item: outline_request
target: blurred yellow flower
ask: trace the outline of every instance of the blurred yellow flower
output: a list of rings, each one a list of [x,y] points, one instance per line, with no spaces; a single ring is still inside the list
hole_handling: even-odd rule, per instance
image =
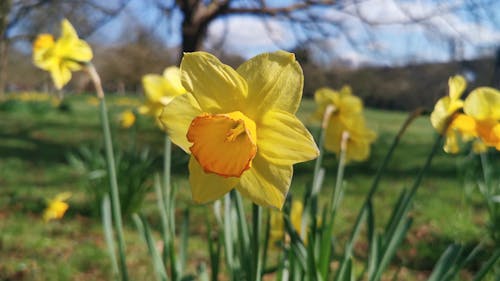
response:
[[[120,116],[120,126],[123,128],[129,128],[134,124],[136,120],[136,116],[135,115],[131,110],[127,110],[127,111],[122,112]]]
[[[445,135],[446,139],[445,141],[444,150],[449,153],[457,153],[459,149],[458,141],[459,137],[464,141],[469,141],[475,139],[473,146],[473,152],[480,153],[486,151],[488,147],[494,147],[500,151],[500,91],[493,88],[485,87],[480,87],[473,90],[463,102],[460,98],[466,87],[466,83],[464,77],[458,76],[449,79],[449,96],[440,99],[436,104],[434,110],[431,115],[431,122],[434,128],[439,132]],[[448,128],[443,132],[447,123],[449,123]],[[459,112],[462,108],[464,113]]]
[[[371,144],[376,138],[376,133],[367,127],[363,115],[363,104],[360,98],[352,94],[352,89],[348,86],[344,86],[340,91],[336,91],[329,88],[320,88],[315,93],[315,99],[317,107],[313,117],[321,120],[328,106],[332,107],[333,111],[329,117],[326,129],[324,145],[326,149],[339,155],[341,148],[342,136],[343,132],[348,132],[349,136],[347,143],[346,160],[348,162],[352,160],[359,161],[363,161],[369,157]]]
[[[477,136],[476,129],[477,125],[475,119],[466,114],[458,113],[464,107],[464,101],[460,99],[467,86],[466,80],[463,76],[457,75],[450,78],[448,82],[449,92],[448,96],[446,96],[438,100],[430,117],[431,124],[436,130],[436,131],[445,136],[445,143],[443,148],[446,153],[458,153],[460,149],[459,144],[459,139],[465,141],[469,141]]]
[[[65,201],[71,197],[71,193],[67,192],[63,192],[63,193],[58,194],[52,199],[47,203],[47,207],[44,212],[43,217],[44,221],[49,221],[55,219],[60,219],[62,218],[69,207],[69,206]]]
[[[290,221],[293,228],[305,243],[307,243],[308,237],[307,237],[309,229],[302,229],[302,222],[304,207],[302,202],[298,200],[293,200],[290,211]],[[278,242],[283,240],[285,233],[285,229],[283,213],[273,210],[270,214],[270,245],[275,246]],[[321,219],[317,218],[318,225],[321,225]]]
[[[168,103],[160,115],[160,119],[173,142],[192,155],[189,164],[191,190],[194,202],[203,203],[215,200],[231,190],[236,189],[257,204],[281,209],[289,189],[292,176],[292,164],[314,159],[319,153],[312,137],[303,124],[295,115],[301,99],[303,86],[303,76],[302,71],[293,54],[281,51],[259,55],[244,63],[236,70],[222,63],[214,56],[205,52],[185,53],[181,65],[182,84],[189,93],[177,97]]]
[[[445,143],[443,148],[445,152],[450,153],[458,153],[460,149],[458,140],[459,136],[463,141],[468,141],[477,136],[476,129],[476,121],[471,117],[467,115],[457,113],[451,116],[451,122],[447,129],[446,134]]]
[[[500,149],[500,91],[493,88],[485,87],[481,87],[472,91],[465,100],[464,105],[464,112],[475,120],[477,135],[485,146],[494,147],[499,151]]]
[[[453,116],[453,114],[463,107],[463,102],[460,98],[465,90],[467,85],[466,81],[464,77],[459,75],[450,78],[448,82],[449,90],[449,95],[442,98],[438,100],[430,117],[431,123],[434,128],[440,133],[443,133],[444,128],[447,123],[449,118]]]
[[[91,96],[87,98],[86,102],[90,105],[94,106],[98,106],[100,101],[99,100],[98,98],[94,96]]]
[[[142,77],[142,82],[146,97],[146,101],[145,105],[141,106],[139,110],[141,114],[149,114],[155,117],[159,116],[163,107],[172,101],[175,97],[186,93],[186,89],[182,86],[180,68],[173,66],[165,68],[163,75],[149,74]]]
[[[40,34],[33,43],[33,61],[36,66],[51,73],[51,76],[57,89],[61,89],[71,78],[71,72],[76,71],[81,69],[83,64],[90,61],[93,56],[90,46],[84,41],[79,38],[74,28],[68,20],[64,19],[61,24],[61,36],[56,42],[51,34]]]

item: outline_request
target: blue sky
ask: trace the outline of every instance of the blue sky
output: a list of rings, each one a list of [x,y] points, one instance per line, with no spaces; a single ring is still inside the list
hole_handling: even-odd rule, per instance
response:
[[[330,9],[326,8],[315,10],[315,16],[320,20],[334,20],[340,22],[343,27],[336,31],[332,28],[332,32],[340,35],[315,41],[311,49],[317,60],[328,64],[338,61],[354,66],[366,63],[384,65],[404,64],[409,62],[434,61],[444,61],[450,58],[450,42],[458,42],[460,47],[459,58],[472,58],[485,53],[493,53],[494,49],[500,46],[500,21],[490,16],[500,14],[500,1],[494,1],[483,10],[479,9],[473,17],[469,11],[464,0],[441,1],[437,0],[358,0],[343,2],[350,3]],[[205,48],[209,49],[219,45],[222,39],[224,50],[229,53],[235,53],[247,58],[262,52],[280,49],[291,49],[298,43],[296,31],[303,32],[300,27],[295,29],[287,23],[275,18],[264,20],[254,16],[232,16],[216,20],[211,24],[205,44]],[[180,13],[174,13],[170,22],[151,5],[151,1],[132,0],[124,14],[104,27],[93,38],[105,38],[109,42],[119,42],[124,31],[136,22],[142,24],[161,38],[168,46],[174,46],[180,43],[179,29],[181,17]],[[289,4],[288,0],[281,0],[268,2],[276,6]],[[359,20],[359,14],[367,21],[376,21],[377,25],[368,25]],[[419,19],[419,24],[408,24],[410,17]],[[347,39],[358,42],[354,47]]]

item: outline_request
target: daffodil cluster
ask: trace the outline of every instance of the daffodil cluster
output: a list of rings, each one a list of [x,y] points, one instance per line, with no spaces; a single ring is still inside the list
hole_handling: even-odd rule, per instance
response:
[[[235,189],[259,205],[270,206],[281,209],[290,186],[293,171],[292,164],[317,158],[319,151],[310,133],[295,115],[301,100],[303,85],[303,76],[302,71],[293,54],[281,51],[259,55],[249,60],[236,69],[222,63],[213,55],[203,52],[185,53],[180,68],[182,85],[188,93],[176,97],[163,108],[160,119],[173,142],[191,155],[189,163],[189,178],[194,202],[201,203],[212,201]]]
[[[368,158],[370,154],[370,147],[376,136],[375,132],[367,127],[365,121],[363,114],[363,104],[360,98],[352,94],[352,89],[348,86],[344,86],[338,91],[328,88],[320,88],[315,93],[315,99],[317,107],[314,118],[322,121],[326,113],[326,121],[324,146],[327,150],[339,155],[341,150],[342,137],[345,132],[348,137],[346,149],[346,161],[362,161]]]
[[[496,89],[488,87],[479,87],[470,92],[466,99],[462,100],[461,98],[467,86],[465,78],[459,75],[449,78],[449,91],[448,95],[438,100],[430,117],[432,126],[440,133],[446,137],[444,150],[449,153],[456,153],[460,151],[459,143],[459,139],[465,142],[469,141],[473,141],[473,150],[478,153],[484,151],[489,147],[494,147],[500,151],[500,92]]]
[[[91,48],[85,41],[79,38],[74,28],[68,20],[64,19],[61,24],[61,35],[56,41],[51,34],[39,34],[33,44],[33,61],[36,66],[51,73],[51,76],[57,89],[60,89],[69,82],[72,76],[72,71],[82,70],[83,65],[92,59],[93,55]]]

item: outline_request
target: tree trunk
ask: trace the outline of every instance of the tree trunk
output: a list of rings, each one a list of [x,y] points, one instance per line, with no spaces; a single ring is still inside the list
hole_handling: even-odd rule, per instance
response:
[[[8,39],[7,36],[7,27],[8,23],[7,18],[10,12],[11,6],[11,0],[1,0],[0,3],[0,96],[3,96],[5,88],[6,77],[7,71],[6,67],[7,63]]]
[[[182,31],[182,48],[179,57],[179,64],[184,52],[193,52],[201,49],[204,37],[206,34],[209,24],[228,7],[229,1],[220,5],[214,5],[204,6],[201,2],[186,0],[182,0],[179,4],[183,14]]]
[[[7,76],[7,71],[8,51],[8,41],[9,40],[5,39],[0,41],[0,97],[4,96],[6,86]]]

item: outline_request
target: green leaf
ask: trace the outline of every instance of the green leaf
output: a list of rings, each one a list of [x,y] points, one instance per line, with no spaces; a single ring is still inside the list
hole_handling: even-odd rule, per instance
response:
[[[119,270],[116,256],[115,247],[115,242],[113,236],[112,218],[111,211],[111,205],[108,193],[106,194],[103,199],[101,207],[102,213],[102,222],[105,236],[105,240],[107,245],[108,253],[110,257],[111,261],[113,275],[115,279],[119,277]]]

